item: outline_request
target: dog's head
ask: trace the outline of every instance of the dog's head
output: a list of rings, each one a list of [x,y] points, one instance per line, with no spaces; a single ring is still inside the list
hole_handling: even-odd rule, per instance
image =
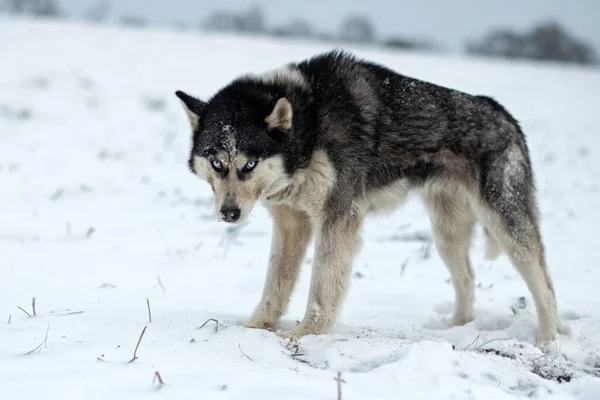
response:
[[[292,132],[293,111],[291,103],[284,95],[266,90],[251,90],[246,88],[232,87],[218,93],[206,103],[181,91],[177,91],[176,95],[181,101],[192,127],[193,135],[189,166],[191,171],[209,183],[215,195],[215,212],[224,221],[232,223],[244,221],[250,214],[256,202],[261,196],[276,192],[285,186],[288,179],[281,154],[281,147]]]

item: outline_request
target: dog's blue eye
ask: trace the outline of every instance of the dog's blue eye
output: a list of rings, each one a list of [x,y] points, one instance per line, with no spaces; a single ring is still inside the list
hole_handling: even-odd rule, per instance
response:
[[[220,170],[222,167],[222,165],[220,161],[215,159],[215,160],[212,161],[212,165],[216,170]]]
[[[247,162],[246,167],[245,165],[245,170],[248,171],[252,170],[256,165],[256,161],[252,161],[254,160]]]

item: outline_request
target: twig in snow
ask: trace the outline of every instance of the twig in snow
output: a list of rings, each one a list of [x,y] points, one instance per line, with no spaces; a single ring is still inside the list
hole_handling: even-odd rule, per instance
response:
[[[157,284],[161,289],[164,292],[166,292],[166,290],[162,283],[161,279],[158,275],[157,280]]]
[[[55,314],[55,316],[64,316],[80,314],[84,313],[86,311],[80,310],[82,311],[70,311],[65,313],[59,314]]]
[[[546,363],[548,364],[552,364],[560,354],[560,343],[557,349],[554,353],[550,353],[544,354],[537,356],[533,359],[530,361],[535,365],[537,361],[541,359],[548,359],[548,358],[553,356],[552,360]]]
[[[346,383],[346,381],[341,378],[341,372],[338,372],[337,375],[338,376],[333,379],[337,381],[337,398],[338,400],[342,400],[341,384],[344,383]]]
[[[433,242],[432,240],[428,240],[425,245],[423,245],[420,251],[422,252],[421,257],[422,260],[427,260],[430,258],[432,249]]]
[[[81,235],[73,236],[70,221],[66,221],[66,238],[70,239],[74,237],[78,239],[83,238],[88,239],[95,233],[95,229],[93,226],[89,227],[85,234]]]
[[[37,346],[37,347],[30,351],[24,354],[24,355],[28,355],[31,354],[42,347],[43,344],[47,349],[47,341],[49,329],[49,323],[46,332],[44,341]]]
[[[8,324],[10,324],[12,315],[10,314],[9,313]]]
[[[464,349],[465,351],[469,349],[471,346],[475,344],[479,341],[480,335],[478,334],[474,340]]]
[[[490,342],[500,341],[504,341],[511,340],[511,338],[496,338],[498,339],[493,339],[486,342],[485,342],[477,347],[478,351],[480,349],[487,344],[492,343]]]
[[[28,312],[24,309],[21,307],[19,306],[17,307],[31,318],[34,316],[36,316],[36,298],[34,297],[32,297],[32,311],[33,315]]]
[[[165,384],[159,372],[160,371],[155,371],[154,377],[152,383],[154,383],[157,379],[159,384],[161,386]]]
[[[403,263],[401,266],[400,276],[403,276],[406,268],[408,264],[409,260],[409,258],[407,258]]]
[[[531,372],[541,377],[541,378],[554,381],[555,380],[559,383],[570,382],[574,375],[566,368],[559,363],[558,365],[553,365],[560,352],[560,346],[555,353],[545,354],[533,360]],[[541,362],[542,363],[536,361],[540,359],[547,359],[552,356],[553,356],[552,360]],[[590,371],[582,370],[587,373]],[[592,374],[596,376],[598,374]]]
[[[305,355],[304,353],[300,353],[300,350],[299,343],[291,344],[291,343],[287,346],[288,350],[293,350],[293,353],[291,354],[290,355],[293,360],[306,364],[311,364],[305,359],[299,357],[304,357]]]
[[[200,329],[202,328],[209,322],[215,322],[215,333],[217,332],[219,324],[219,321],[211,318],[206,321],[200,326],[196,329]]]
[[[31,319],[32,315],[31,314],[19,306],[18,305],[18,309],[19,309],[29,316]]]
[[[151,313],[150,305],[149,300],[150,299],[146,298],[147,302],[148,314],[149,319],[149,323],[151,323],[152,322]]]
[[[143,331],[141,333],[134,351],[133,358],[127,363],[130,363],[137,359],[137,351],[147,328],[148,327],[144,327]]]
[[[238,344],[238,347],[239,349],[242,354],[243,355],[239,357],[241,357],[244,356],[250,360],[252,362],[254,361],[246,354],[245,354],[241,348],[240,344]]]

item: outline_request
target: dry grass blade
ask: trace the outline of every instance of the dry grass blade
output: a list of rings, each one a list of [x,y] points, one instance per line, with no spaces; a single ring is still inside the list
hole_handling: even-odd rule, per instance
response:
[[[333,379],[337,381],[337,398],[338,400],[342,400],[342,396],[341,385],[342,383],[346,383],[346,381],[341,378],[341,372],[338,372],[337,375],[338,376]]]
[[[136,346],[134,351],[133,358],[127,363],[130,363],[134,361],[138,358],[137,356],[137,352],[140,345],[142,339],[144,335],[147,328],[148,327],[144,327],[139,338]]]
[[[70,311],[65,313],[59,314],[55,314],[55,316],[62,316],[75,315],[84,313],[85,311],[81,310],[83,311]]]
[[[32,300],[32,306],[33,316],[36,316],[36,297],[33,297]]]
[[[149,300],[150,299],[146,298],[147,302],[148,314],[149,319],[149,323],[151,323],[152,322],[151,313],[150,305]]]
[[[45,336],[44,341],[37,346],[37,347],[30,351],[24,354],[25,355],[29,355],[33,353],[37,350],[41,348],[43,346],[47,347],[47,341],[49,330],[49,325],[51,324],[48,324],[47,330]]]
[[[242,354],[243,355],[239,357],[245,356],[247,358],[252,362],[253,362],[252,358],[251,358],[245,353],[243,351],[240,344],[238,344],[238,347],[240,351]]]
[[[161,289],[164,292],[166,292],[166,290],[164,286],[160,277],[158,275],[157,280],[157,284]]]
[[[31,318],[32,316],[31,314],[22,308],[23,307],[18,306],[18,310],[19,309],[22,311]]]
[[[472,342],[464,349],[465,351],[469,349],[469,348],[475,344],[475,346],[478,342],[480,337],[480,335],[478,334],[473,341],[474,342]]]
[[[496,338],[498,339],[493,339],[483,343],[477,347],[478,351],[480,349],[484,346],[490,343],[498,341],[507,341],[512,339],[510,338]]]
[[[401,266],[400,276],[403,276],[405,272],[407,266],[409,262],[409,258],[407,258],[403,263]]]
[[[158,380],[159,385],[161,385],[161,386],[165,384],[159,372],[160,371],[155,371],[155,372],[152,384],[153,383],[157,380]]]
[[[215,322],[215,334],[218,331],[219,321],[211,318],[206,321],[200,326],[196,329],[201,329],[208,323],[212,321],[213,322]]]

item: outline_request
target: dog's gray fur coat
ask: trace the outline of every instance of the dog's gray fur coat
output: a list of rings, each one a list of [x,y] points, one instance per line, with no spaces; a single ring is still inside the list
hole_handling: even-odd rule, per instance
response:
[[[260,199],[271,212],[274,223],[270,262],[262,298],[246,326],[275,329],[281,316],[286,310],[306,249],[314,237],[316,244],[309,298],[304,320],[288,336],[324,333],[334,323],[349,282],[353,257],[359,248],[361,224],[367,213],[393,209],[413,190],[421,192],[430,216],[438,252],[451,273],[456,299],[451,325],[461,325],[473,320],[474,280],[468,254],[474,223],[478,221],[485,226],[490,258],[504,250],[527,284],[535,301],[538,317],[538,346],[545,346],[555,338],[559,325],[553,286],[547,270],[539,226],[533,175],[525,138],[518,123],[499,103],[488,97],[471,95],[401,75],[383,66],[359,59],[345,52],[334,51],[258,76],[244,76],[235,80],[205,102],[178,91],[193,128],[190,169],[209,182],[215,193],[217,212],[228,222],[240,221],[247,217],[256,201]]]

